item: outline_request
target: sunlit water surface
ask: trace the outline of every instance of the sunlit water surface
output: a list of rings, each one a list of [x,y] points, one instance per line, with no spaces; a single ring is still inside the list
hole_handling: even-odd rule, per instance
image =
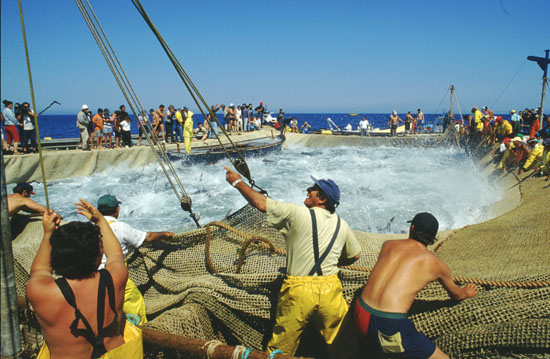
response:
[[[503,190],[480,172],[463,152],[457,149],[399,148],[388,147],[366,148],[345,147],[331,148],[308,148],[297,146],[289,146],[280,152],[270,154],[265,157],[247,159],[252,176],[258,185],[266,189],[273,199],[302,204],[306,194],[306,188],[312,184],[310,176],[331,178],[339,185],[341,192],[341,204],[336,212],[354,229],[371,232],[405,233],[410,225],[406,222],[418,212],[427,211],[433,213],[439,221],[441,230],[460,227],[483,221],[491,217],[490,207],[501,199]],[[62,214],[67,221],[84,219],[74,211],[74,203],[80,196],[96,205],[98,197],[104,194],[114,194],[122,202],[120,219],[137,228],[148,231],[168,230],[178,233],[196,228],[188,214],[181,209],[175,195],[164,174],[156,163],[138,168],[114,167],[106,171],[86,177],[74,177],[49,183],[50,206]],[[229,161],[221,161],[215,164],[186,165],[174,163],[187,192],[192,197],[194,213],[200,214],[200,223],[204,225],[211,221],[223,219],[229,211],[236,211],[247,203],[234,188],[225,181],[224,165]],[[41,184],[34,184],[38,202],[44,203],[44,191]]]

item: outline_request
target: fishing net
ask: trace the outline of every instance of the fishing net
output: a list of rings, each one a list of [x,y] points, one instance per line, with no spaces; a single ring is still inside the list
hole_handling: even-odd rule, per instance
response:
[[[546,284],[531,288],[533,282],[550,280],[550,253],[547,249],[550,238],[549,183],[540,178],[530,177],[508,189],[522,194],[521,204],[508,212],[489,221],[441,234],[435,247],[437,255],[451,267],[453,274],[493,281],[524,282],[527,288],[510,288],[497,285],[481,287],[477,297],[459,303],[451,301],[441,285],[433,282],[418,294],[409,316],[417,327],[453,358],[522,357],[542,358],[550,352],[550,287]],[[127,259],[130,276],[145,297],[149,321],[145,327],[190,338],[209,340],[216,339],[231,345],[240,344],[262,350],[270,338],[273,325],[274,310],[285,269],[284,241],[279,232],[267,226],[265,214],[247,205],[220,223],[178,235],[173,240],[148,244],[132,252]],[[361,258],[352,269],[343,269],[340,274],[346,299],[349,303],[368,279],[368,268],[374,265],[383,240],[403,236],[385,236],[355,232],[362,246]],[[19,295],[24,296],[24,285],[28,279],[28,272],[41,237],[41,222],[31,222],[14,243],[15,264]],[[149,357],[163,357],[164,348],[148,346]]]

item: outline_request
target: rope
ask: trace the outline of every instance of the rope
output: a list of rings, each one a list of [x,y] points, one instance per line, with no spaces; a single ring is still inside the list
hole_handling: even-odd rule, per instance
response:
[[[31,100],[33,108],[33,116],[36,134],[39,153],[39,160],[44,188],[46,207],[49,212],[50,209],[48,191],[45,170],[43,160],[43,156],[39,132],[37,110],[34,92],[33,82],[32,78],[30,60],[28,49],[22,6],[21,0],[18,0],[20,19],[22,30],[23,40],[24,44],[27,67],[31,97]]]
[[[269,355],[267,359],[271,359],[276,358],[274,357],[278,354],[284,354],[283,350],[277,349],[275,350]]]
[[[242,354],[245,352],[246,348],[245,346],[237,345],[234,350],[232,354],[232,359],[241,359]]]
[[[117,56],[90,3],[86,0],[87,9],[82,0],[74,0],[81,13],[93,37],[97,44],[134,115],[138,121],[145,112]],[[180,205],[184,210],[189,212],[197,227],[201,228],[196,216],[192,210],[192,202],[185,189],[173,165],[167,155],[165,147],[160,144],[156,135],[152,129],[149,121],[143,121],[143,125],[150,131],[145,130],[145,136],[154,154],[174,192],[178,198]]]
[[[527,60],[527,58],[526,58],[515,73],[512,78],[504,88],[492,105],[491,108],[493,108],[510,85],[515,78],[526,62]]]
[[[264,249],[269,249],[274,253],[281,255],[285,255],[286,251],[280,249],[274,246],[272,242],[267,238],[256,236],[251,236],[230,226],[226,223],[220,222],[211,222],[205,226],[207,233],[207,239],[205,245],[205,255],[207,263],[214,274],[219,273],[213,264],[210,255],[211,227],[219,227],[225,229],[245,239],[242,245],[239,257],[239,261],[236,273],[240,273],[241,267],[244,260],[246,249],[249,245],[253,243]],[[526,289],[546,287],[550,287],[550,281],[512,281],[490,280],[458,276],[453,276],[453,281],[468,284],[475,284],[487,287],[503,288],[519,288]],[[353,265],[341,266],[338,268],[355,271],[366,272],[371,272],[373,268]],[[436,251],[440,247],[441,243],[436,247]],[[448,240],[456,231],[449,235]]]
[[[249,348],[248,347],[242,355],[241,355],[240,359],[249,359],[249,355],[252,351],[253,349],[254,348],[250,347]]]
[[[227,139],[231,144],[238,158],[233,159],[218,135],[214,132],[217,139],[226,156],[237,171],[247,179],[252,187],[256,187],[261,193],[268,194],[265,190],[255,184],[254,180],[251,177],[249,169],[245,159],[235,144],[225,130],[223,125],[219,121],[216,115],[212,110],[195,85],[157,29],[141,4],[140,0],[131,0],[136,8],[156,37],[170,60],[201,113],[212,129],[211,123],[212,119],[217,123]],[[210,120],[207,119],[206,113],[210,113]],[[203,109],[203,105],[206,110]]]
[[[18,359],[22,358],[24,351],[22,348],[19,352],[13,355],[0,355],[0,359]]]
[[[218,340],[209,340],[211,341],[207,341],[203,346],[203,350],[205,348],[207,348],[207,358],[210,359],[213,357],[216,347],[224,343]]]

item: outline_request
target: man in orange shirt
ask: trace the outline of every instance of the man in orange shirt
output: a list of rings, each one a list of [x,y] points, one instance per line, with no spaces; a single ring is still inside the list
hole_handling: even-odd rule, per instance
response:
[[[96,115],[92,118],[92,122],[94,123],[94,133],[96,140],[96,147],[100,149],[102,148],[103,132],[104,128],[103,109],[99,108]]]

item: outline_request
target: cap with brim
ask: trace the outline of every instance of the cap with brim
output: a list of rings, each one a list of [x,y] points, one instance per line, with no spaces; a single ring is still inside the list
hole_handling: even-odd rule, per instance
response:
[[[519,142],[523,142],[522,138],[518,136],[514,137],[512,140],[512,142],[517,142],[515,141]]]
[[[123,202],[118,201],[116,197],[112,195],[103,195],[98,199],[97,206],[98,209],[112,209],[118,207],[118,205],[122,203]]]
[[[88,109],[88,106],[85,104],[83,104],[81,110]]]
[[[315,183],[325,194],[330,201],[336,205],[338,205],[340,201],[340,192],[339,188],[335,183],[335,182],[330,179],[317,179],[312,176],[310,176]]]
[[[431,214],[427,212],[422,212],[415,215],[415,217],[411,220],[406,222],[414,225],[414,230],[420,232],[424,233],[434,238],[436,237],[439,228],[439,224],[436,218]]]
[[[18,183],[14,189],[15,192],[18,188],[22,193],[22,191],[26,191],[33,195],[37,195],[36,194],[33,190],[33,186],[30,184],[25,182],[23,183]]]

